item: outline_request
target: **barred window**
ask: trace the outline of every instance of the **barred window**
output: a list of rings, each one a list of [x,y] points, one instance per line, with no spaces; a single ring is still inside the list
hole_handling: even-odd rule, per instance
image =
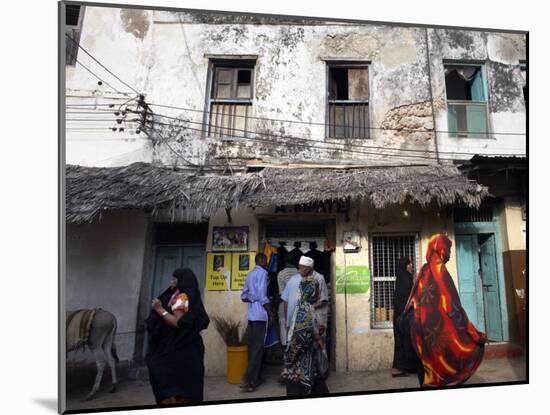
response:
[[[454,208],[454,220],[456,223],[475,222],[493,222],[493,207],[490,205],[483,205],[477,209],[464,207]]]
[[[400,257],[407,256],[412,261],[415,271],[419,262],[418,234],[374,234],[370,236],[371,278],[371,323],[373,328],[391,328],[393,317],[393,298],[395,286],[396,274],[396,263]]]
[[[355,64],[345,63],[339,64],[331,63],[328,68],[328,116],[327,137],[334,138],[369,138],[369,88],[368,65],[362,64]]]
[[[212,137],[222,138],[227,137],[243,138],[249,136],[249,118],[251,114],[254,97],[254,60],[236,60],[214,61],[210,100],[210,112],[208,126],[208,134]]]

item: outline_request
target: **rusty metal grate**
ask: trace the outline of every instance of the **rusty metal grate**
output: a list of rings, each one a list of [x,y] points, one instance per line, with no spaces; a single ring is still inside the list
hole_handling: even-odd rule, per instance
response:
[[[455,223],[478,222],[493,222],[493,210],[492,206],[482,206],[478,209],[468,208],[454,208],[454,219]]]
[[[419,255],[418,238],[418,234],[372,234],[370,240],[371,274],[371,326],[374,328],[391,328],[393,319],[393,298],[396,278],[395,271],[396,262],[400,257],[405,256],[409,257],[413,263],[415,271],[420,260]]]

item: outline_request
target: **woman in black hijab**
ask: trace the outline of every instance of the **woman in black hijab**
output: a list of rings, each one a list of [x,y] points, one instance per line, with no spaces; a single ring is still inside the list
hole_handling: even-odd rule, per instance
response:
[[[157,404],[167,404],[203,401],[204,367],[204,346],[200,332],[208,327],[209,319],[202,302],[197,280],[193,272],[187,268],[174,270],[170,283],[170,287],[152,302],[153,309],[146,321],[147,330],[149,335],[149,347],[145,359],[149,370],[150,380]]]
[[[399,326],[396,322],[397,318],[403,313],[413,285],[413,268],[411,260],[406,257],[401,257],[396,264],[396,279],[394,295],[394,309],[393,320],[394,342],[394,356],[392,368],[392,377],[402,376],[406,376],[408,372],[415,372],[418,368],[419,364],[419,360],[412,346],[409,331],[405,332],[401,332]]]

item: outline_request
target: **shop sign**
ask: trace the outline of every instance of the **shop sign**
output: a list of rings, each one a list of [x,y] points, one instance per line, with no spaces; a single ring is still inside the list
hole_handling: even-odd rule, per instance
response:
[[[206,276],[206,289],[212,291],[224,291],[229,289],[231,277],[231,253],[207,253],[207,264],[205,276]]]
[[[367,293],[370,287],[370,272],[368,266],[358,265],[345,266],[336,266],[336,294],[342,294],[346,293],[351,294],[362,294]]]
[[[249,228],[246,226],[241,227],[213,227],[212,250],[215,251],[228,251],[232,252],[239,251],[248,251]]]
[[[232,256],[231,290],[242,290],[244,286],[245,281],[248,274],[254,268],[255,264],[255,260],[256,252],[249,252],[245,253],[233,253]]]

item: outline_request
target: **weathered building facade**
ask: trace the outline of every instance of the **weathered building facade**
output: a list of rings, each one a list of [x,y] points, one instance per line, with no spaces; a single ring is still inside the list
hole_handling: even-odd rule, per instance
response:
[[[490,328],[495,341],[510,341],[510,315],[520,324],[511,303],[515,301],[504,274],[503,251],[524,247],[513,232],[505,231],[515,219],[511,202],[501,198],[493,204],[506,213],[491,216],[491,225],[456,223],[456,208],[477,209],[488,190],[459,172],[453,164],[466,162],[476,155],[524,155],[526,150],[524,88],[525,34],[280,17],[88,7],[78,10],[78,46],[67,57],[79,59],[66,67],[66,163],[72,165],[67,172],[67,299],[69,308],[100,306],[114,311],[119,316],[121,358],[139,361],[146,347],[142,322],[149,311],[150,300],[165,286],[171,270],[182,265],[191,266],[199,277],[208,313],[235,317],[244,322],[247,313],[237,288],[213,289],[208,283],[208,253],[223,253],[215,239],[217,228],[247,228],[246,252],[263,251],[266,242],[274,246],[301,242],[303,253],[313,241],[330,256],[331,322],[331,359],[336,370],[368,370],[391,366],[393,337],[391,327],[395,260],[407,254],[419,269],[428,238],[435,232],[447,232],[456,248],[448,265],[469,313],[479,313],[478,324]],[[488,296],[472,277],[478,270],[466,269],[474,244],[484,245],[492,262],[486,270],[495,278]],[[223,374],[225,369],[224,345],[213,327],[204,332],[207,374]],[[344,249],[349,235],[356,235],[356,249]]]

